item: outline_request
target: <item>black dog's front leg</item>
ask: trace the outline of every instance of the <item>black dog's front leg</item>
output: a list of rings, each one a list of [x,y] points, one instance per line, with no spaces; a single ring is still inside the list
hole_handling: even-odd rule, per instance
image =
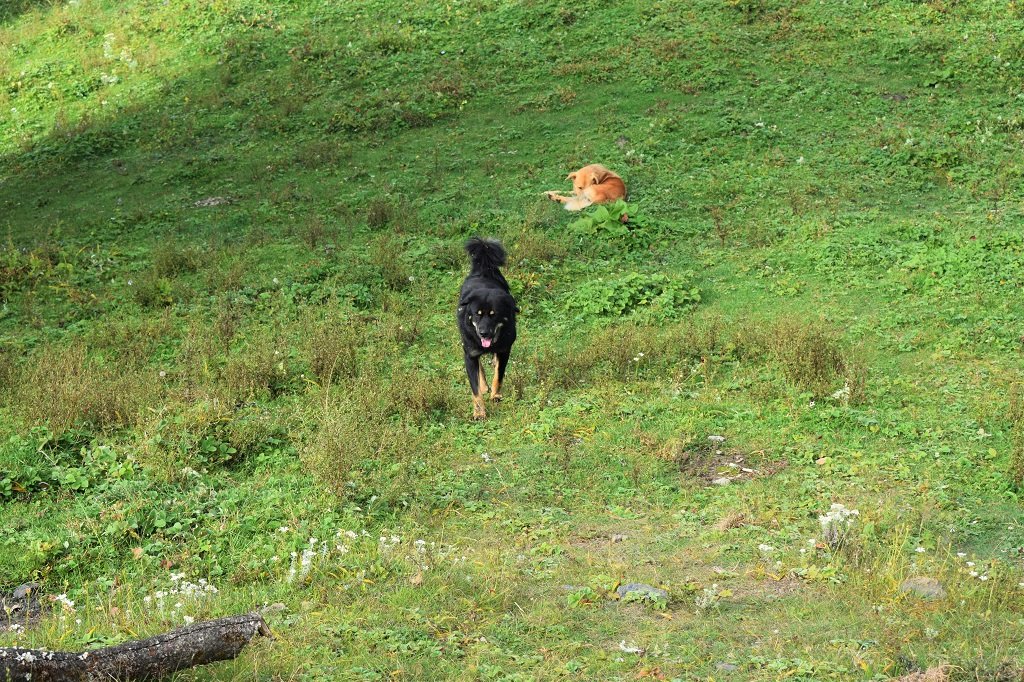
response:
[[[468,354],[464,354],[465,366],[473,396],[473,419],[483,419],[487,417],[483,399],[482,390],[486,388],[486,383],[483,378],[483,373],[480,361],[480,356],[474,357]]]
[[[494,372],[490,396],[492,400],[497,401],[501,400],[502,396],[500,392],[508,362],[510,355],[510,351],[502,353],[496,353],[494,357]]]

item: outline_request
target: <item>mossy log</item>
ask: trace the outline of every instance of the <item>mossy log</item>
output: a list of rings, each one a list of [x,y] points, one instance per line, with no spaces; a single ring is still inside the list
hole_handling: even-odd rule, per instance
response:
[[[271,632],[261,615],[252,613],[191,624],[157,636],[85,652],[66,652],[13,648],[0,648],[0,682],[19,682],[23,680],[34,682],[68,682],[108,680],[130,681],[137,680],[158,680],[180,670],[219,661],[233,659],[257,634],[270,637]]]

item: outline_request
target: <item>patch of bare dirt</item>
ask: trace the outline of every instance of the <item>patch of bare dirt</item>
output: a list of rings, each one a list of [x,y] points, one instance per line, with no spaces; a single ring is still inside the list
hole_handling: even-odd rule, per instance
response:
[[[724,438],[720,436],[710,436],[707,440],[686,442],[679,440],[669,440],[661,449],[660,456],[676,464],[681,473],[706,485],[726,485],[765,476],[773,475],[786,466],[785,462],[762,462],[765,451],[747,452],[726,448],[724,444]]]
[[[770,601],[788,596],[803,589],[803,583],[796,577],[788,575],[779,579],[765,578],[737,583],[732,589],[734,598],[740,601]]]

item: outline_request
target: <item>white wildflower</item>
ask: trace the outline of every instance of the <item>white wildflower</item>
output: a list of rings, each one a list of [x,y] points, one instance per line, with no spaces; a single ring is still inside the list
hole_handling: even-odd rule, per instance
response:
[[[75,602],[69,599],[67,595],[63,593],[54,597],[54,601],[55,601],[61,604],[64,610],[73,613],[76,611],[75,606]]]

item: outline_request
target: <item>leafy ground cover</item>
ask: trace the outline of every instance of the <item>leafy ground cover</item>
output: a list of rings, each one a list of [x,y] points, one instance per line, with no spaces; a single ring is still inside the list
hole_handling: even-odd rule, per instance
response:
[[[1019,679],[1022,667],[1024,418],[1022,378],[1024,8],[1018,2],[726,0],[685,2],[352,2],[21,0],[0,7],[0,478],[0,589],[40,581],[47,613],[37,626],[0,631],[0,643],[74,649],[131,639],[198,619],[264,607],[278,640],[255,647],[235,662],[177,676],[183,680],[885,679],[945,664],[952,679]],[[465,264],[460,244],[473,233],[502,237],[511,255],[507,275],[524,311],[505,396],[486,423],[473,423],[452,311]],[[543,198],[570,170],[597,160],[621,172],[630,188],[629,206],[579,219]],[[619,596],[616,588],[636,581],[665,589],[668,597]],[[938,599],[902,589],[909,577],[938,580]]]

